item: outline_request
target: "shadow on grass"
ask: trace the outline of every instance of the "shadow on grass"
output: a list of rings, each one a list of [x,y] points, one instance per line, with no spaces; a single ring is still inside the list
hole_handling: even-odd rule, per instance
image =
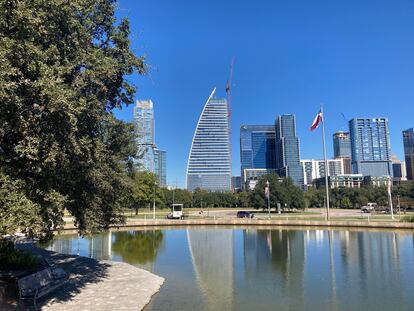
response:
[[[68,255],[49,251],[35,247],[32,243],[25,244],[20,244],[18,248],[32,253],[43,258],[48,258],[48,261],[55,267],[64,269],[69,275],[69,279],[66,284],[45,296],[40,299],[37,303],[38,310],[39,309],[51,302],[64,302],[72,300],[77,295],[89,284],[101,282],[108,277],[108,273],[109,264],[89,258],[73,255]]]

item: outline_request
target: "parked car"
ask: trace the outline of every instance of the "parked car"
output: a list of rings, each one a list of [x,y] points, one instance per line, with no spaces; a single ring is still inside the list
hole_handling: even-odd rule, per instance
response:
[[[370,213],[374,211],[378,208],[378,205],[375,203],[366,203],[368,204],[364,206],[360,208],[363,213]]]
[[[238,211],[237,214],[237,218],[253,218],[254,216],[254,214],[250,212],[246,211]]]

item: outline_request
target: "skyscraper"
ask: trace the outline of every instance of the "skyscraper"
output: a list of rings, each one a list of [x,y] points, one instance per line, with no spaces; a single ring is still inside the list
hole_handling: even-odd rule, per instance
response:
[[[335,159],[340,159],[343,163],[344,174],[351,174],[352,172],[351,161],[351,145],[349,132],[346,132],[340,131],[333,134],[333,138],[334,154]]]
[[[240,129],[240,149],[241,175],[243,179],[245,169],[276,169],[275,160],[275,127],[272,125],[242,125]],[[247,180],[243,180],[243,184],[245,184]]]
[[[392,176],[392,171],[390,142],[388,124],[388,118],[355,118],[349,121],[349,122],[352,156],[352,165],[353,173],[358,174],[362,174],[365,176]]]
[[[300,163],[300,150],[299,139],[296,135],[296,120],[294,115],[282,115],[277,117],[276,122],[276,168],[280,176],[290,177],[296,185],[302,187],[303,185],[304,179],[302,167]]]
[[[407,178],[409,180],[414,180],[414,128],[411,128],[404,131],[403,130],[403,135],[404,149],[406,166]]]
[[[166,176],[167,176],[166,167],[166,151],[156,148],[154,148],[154,172],[157,176],[158,184],[159,186],[164,187],[167,185]]]
[[[154,115],[153,104],[151,100],[137,100],[136,104],[134,108],[134,123],[138,134],[137,139],[138,150],[137,151],[137,160],[139,168],[140,169],[151,172],[154,172]]]
[[[213,191],[231,191],[231,164],[228,105],[226,99],[218,99],[214,98],[216,89],[214,89],[208,99],[204,107],[195,130],[188,160],[186,180],[188,190],[193,191],[198,188]]]
[[[334,158],[341,157],[351,157],[351,144],[349,134],[348,132],[344,132],[340,131],[333,134]]]

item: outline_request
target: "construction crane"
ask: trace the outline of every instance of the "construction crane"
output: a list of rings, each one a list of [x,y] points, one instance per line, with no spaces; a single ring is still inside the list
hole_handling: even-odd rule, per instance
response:
[[[231,93],[232,83],[233,73],[234,61],[234,57],[232,57],[230,67],[230,73],[228,81],[227,81],[225,90],[227,95],[228,109],[228,117],[230,120],[231,114]]]
[[[232,172],[231,174],[232,168],[232,143],[231,138],[232,134],[231,127],[231,93],[232,83],[233,73],[234,61],[234,57],[232,57],[230,67],[230,73],[228,81],[227,81],[225,90],[227,95],[228,113],[228,119],[229,139],[229,144],[230,144],[229,148],[230,153],[229,157],[230,169],[230,182],[231,190],[233,191],[234,189],[232,179]]]

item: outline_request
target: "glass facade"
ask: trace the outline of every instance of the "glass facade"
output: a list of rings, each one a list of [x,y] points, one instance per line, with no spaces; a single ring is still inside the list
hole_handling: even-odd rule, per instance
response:
[[[137,143],[138,147],[136,159],[139,169],[154,172],[154,115],[153,104],[151,100],[137,100],[136,104],[134,108],[134,123],[138,134],[137,137]]]
[[[226,99],[218,99],[214,98],[215,92],[215,88],[207,101],[198,122],[194,135],[189,156],[187,168],[186,181],[188,190],[193,191],[198,188],[213,191],[231,191],[231,160],[229,126],[228,107]]]
[[[333,134],[334,158],[340,157],[351,157],[351,146],[350,137],[348,132],[338,132]]]
[[[154,151],[154,172],[157,176],[158,185],[164,188],[167,184],[167,180],[166,163],[166,151],[155,148]]]
[[[276,137],[275,148],[276,146],[276,168],[279,175],[289,177],[292,179],[296,186],[302,187],[304,184],[304,179],[303,170],[300,161],[300,150],[299,139],[296,135],[296,120],[294,115],[282,115],[277,117],[275,129]]]
[[[240,144],[241,166],[241,176],[244,176],[244,169],[275,169],[275,130],[274,126],[268,125],[242,125],[240,129]],[[243,181],[245,184],[246,180]]]
[[[410,128],[410,129],[403,131],[403,138],[404,148],[406,167],[407,179],[410,180],[414,180],[414,128]]]
[[[356,118],[349,121],[352,159],[352,169],[354,174],[361,174],[365,176],[392,176],[392,172],[390,142],[388,124],[388,120],[385,118]]]

